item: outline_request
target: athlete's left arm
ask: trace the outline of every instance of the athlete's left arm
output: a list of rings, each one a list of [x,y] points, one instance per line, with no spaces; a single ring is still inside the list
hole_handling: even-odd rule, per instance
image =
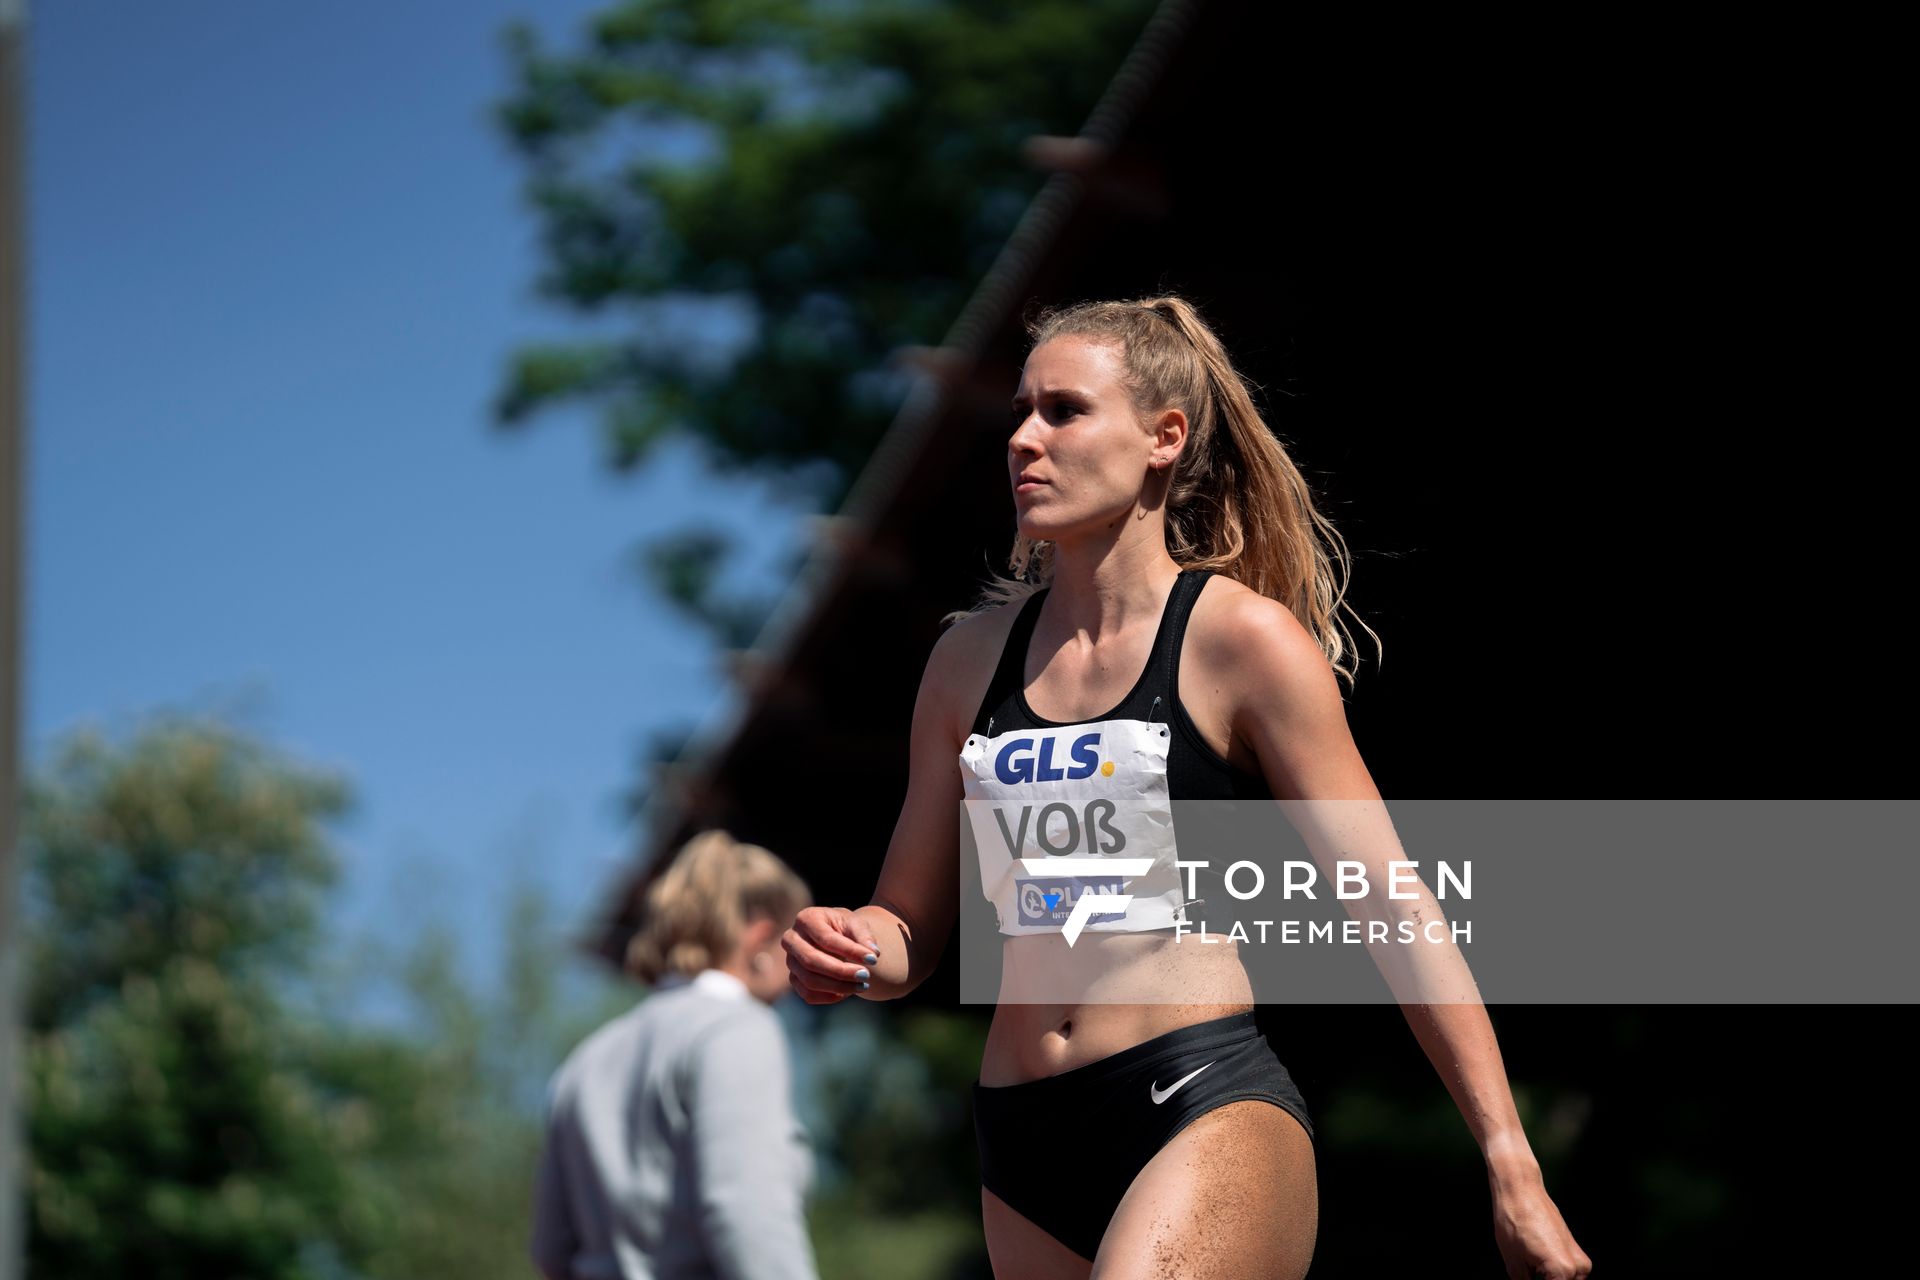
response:
[[[1554,1279],[1586,1277],[1591,1266],[1544,1189],[1539,1167],[1517,1114],[1495,1034],[1464,959],[1445,928],[1422,930],[1424,922],[1445,922],[1440,906],[1423,883],[1405,874],[1393,887],[1414,897],[1388,898],[1389,863],[1406,860],[1386,808],[1352,738],[1336,677],[1316,641],[1285,606],[1264,596],[1237,593],[1212,636],[1229,662],[1208,669],[1233,671],[1232,732],[1252,747],[1271,790],[1309,848],[1327,883],[1333,883],[1337,861],[1361,862],[1370,892],[1345,904],[1372,936],[1371,920],[1385,921],[1387,939],[1401,937],[1403,920],[1417,941],[1368,943],[1418,1041],[1454,1099],[1486,1159],[1498,1243],[1511,1275],[1526,1280],[1538,1271]]]

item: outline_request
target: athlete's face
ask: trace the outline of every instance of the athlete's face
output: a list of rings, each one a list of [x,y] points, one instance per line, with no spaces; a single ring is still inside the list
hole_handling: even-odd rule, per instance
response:
[[[1141,496],[1144,480],[1168,448],[1141,420],[1121,381],[1124,371],[1118,345],[1063,336],[1039,345],[1028,357],[1013,403],[1014,429],[1009,441],[1008,464],[1020,534],[1026,537],[1054,541],[1080,530],[1090,531],[1127,516]]]

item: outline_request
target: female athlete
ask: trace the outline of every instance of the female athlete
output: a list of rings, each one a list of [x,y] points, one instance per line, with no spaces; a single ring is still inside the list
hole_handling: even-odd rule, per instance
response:
[[[970,789],[1001,783],[1032,782],[1037,742],[1072,728],[1042,759],[1063,762],[1098,730],[1126,740],[1125,760],[1171,800],[1255,797],[1295,804],[1380,799],[1349,732],[1337,679],[1354,675],[1343,625],[1345,552],[1209,326],[1185,299],[1084,303],[1038,316],[1014,405],[1007,460],[1019,528],[1007,578],[942,634],[927,663],[913,712],[909,787],[869,906],[805,908],[783,937],[792,986],[810,1003],[899,998],[925,980],[942,955],[956,920],[960,846],[957,816]],[[1009,983],[1063,961],[1061,882],[989,877],[982,879],[1001,916],[1004,977],[974,1093],[986,1241],[997,1280],[1302,1277],[1311,1262],[1319,1220],[1314,1137],[1304,1100],[1254,1024],[1252,988],[1236,946],[1158,947],[1165,915],[1140,925],[1096,916],[1071,955],[1098,954],[1111,992],[1132,976],[1174,977],[1182,997],[1135,1003],[1010,1001]],[[1490,1021],[1451,942],[1428,947],[1393,993],[1485,1155],[1497,1243],[1512,1280],[1578,1280],[1592,1267],[1551,1200],[1518,1119]],[[1384,819],[1374,832],[1340,831],[1342,857],[1400,857]],[[1332,836],[1288,809],[1319,857]],[[1431,896],[1400,908],[1415,919]]]

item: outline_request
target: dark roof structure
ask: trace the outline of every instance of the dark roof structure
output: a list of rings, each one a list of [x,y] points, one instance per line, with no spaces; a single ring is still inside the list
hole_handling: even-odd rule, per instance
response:
[[[736,696],[720,717],[702,727],[651,793],[633,874],[617,889],[596,949],[611,962],[623,954],[650,876],[687,837],[712,825],[773,849],[805,875],[820,902],[866,903],[906,787],[906,737],[919,678],[945,613],[970,603],[990,564],[1001,564],[1012,539],[1012,507],[1005,480],[1003,419],[1023,354],[1020,313],[1029,299],[1112,278],[1097,246],[1125,241],[1139,223],[1165,218],[1168,202],[1162,175],[1130,139],[1156,86],[1163,81],[1202,6],[1192,0],[1171,0],[1157,10],[1076,139],[1034,138],[1029,157],[1053,171],[940,347],[900,353],[919,375],[902,409],[838,513],[819,522],[811,557],[755,645],[735,662]],[[830,806],[830,796],[859,796],[859,803]]]
[[[942,614],[965,605],[1012,542],[1004,454],[1026,304],[1180,291],[1213,323],[1355,558],[1349,603],[1385,637],[1386,661],[1365,660],[1346,712],[1370,773],[1386,799],[1905,795],[1905,755],[1862,748],[1883,738],[1899,664],[1853,670],[1854,634],[1907,579],[1874,550],[1899,545],[1905,473],[1860,434],[1892,416],[1854,391],[1884,359],[1885,273],[1853,268],[1882,259],[1872,207],[1841,175],[1884,170],[1872,70],[1804,34],[1735,38],[1707,18],[1644,24],[1348,9],[1173,0],[1162,6],[1078,139],[1036,140],[1035,157],[1056,169],[942,348],[918,354],[924,378],[745,668],[738,704],[697,742],[651,812],[635,872],[612,893],[597,948],[619,956],[652,860],[703,825],[721,824],[788,857],[828,904],[867,903],[905,793],[910,710]],[[1756,1016],[1824,1095],[1897,1096],[1892,1056],[1829,1051],[1858,1042],[1879,1009],[1774,1005],[1503,1005],[1493,1010],[1503,1051],[1583,1243],[1596,1257],[1717,1266],[1739,1205],[1767,1204],[1783,1131],[1749,1119],[1779,1095],[1776,1073],[1753,1070]],[[1405,1239],[1431,1241],[1436,1256],[1499,1262],[1484,1231],[1484,1189],[1443,1170],[1460,1123],[1421,1046],[1387,1010],[1301,1002],[1261,1006],[1261,1027],[1309,1099],[1351,1119],[1323,1150],[1326,1203],[1361,1203],[1383,1180],[1424,1187],[1398,1232],[1326,1235],[1328,1274],[1376,1275],[1402,1267]],[[1578,1204],[1683,1167],[1707,1193],[1686,1211],[1580,1218]],[[910,1003],[952,1003],[958,967],[952,952]],[[1565,901],[1526,912],[1531,944],[1555,945]],[[1675,920],[1744,909],[1739,896],[1674,902]],[[1730,888],[1757,873],[1741,849],[1701,849],[1727,861]],[[1831,1132],[1808,1141],[1806,1164],[1833,1162]],[[1815,842],[1809,873],[1853,864]],[[1820,67],[1849,81],[1829,94]]]
[[[1396,459],[1346,445],[1332,388],[1378,385],[1369,371],[1340,365],[1361,355],[1373,289],[1405,287],[1399,255],[1374,253],[1372,238],[1398,235],[1422,174],[1389,159],[1371,140],[1392,138],[1424,85],[1416,78],[1366,97],[1332,51],[1352,48],[1293,12],[1238,0],[1168,0],[1155,12],[1078,137],[1031,139],[1030,158],[1052,172],[941,347],[900,353],[922,375],[839,513],[821,520],[810,559],[752,650],[737,657],[735,698],[660,775],[645,813],[633,872],[613,890],[592,948],[613,963],[623,954],[651,873],[691,834],[713,825],[777,851],[807,878],[818,901],[855,906],[868,902],[906,789],[908,730],[919,680],[946,613],[972,604],[990,567],[1004,570],[1015,527],[1005,468],[1006,410],[1025,355],[1024,316],[1031,304],[1177,291],[1199,306],[1255,387],[1255,399],[1351,542],[1342,486],[1372,496],[1384,490]],[[942,1000],[953,982],[951,956],[926,993]],[[1368,565],[1374,588],[1395,591],[1390,565]],[[1407,453],[1416,487],[1426,463],[1416,442]],[[1420,223],[1427,235],[1446,224],[1444,210]],[[1357,580],[1350,600],[1372,621]]]

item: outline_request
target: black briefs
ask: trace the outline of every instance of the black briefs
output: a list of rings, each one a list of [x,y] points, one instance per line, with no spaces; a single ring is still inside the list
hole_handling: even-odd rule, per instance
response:
[[[1007,1086],[985,1087],[975,1081],[972,1094],[983,1184],[1005,1203],[1079,1255],[1092,1261],[1112,1215],[1140,1169],[1185,1126],[1214,1108],[1243,1099],[1266,1099],[1294,1116],[1312,1139],[1313,1130],[1304,1099],[1247,1011],[1180,1028],[1059,1074]]]

